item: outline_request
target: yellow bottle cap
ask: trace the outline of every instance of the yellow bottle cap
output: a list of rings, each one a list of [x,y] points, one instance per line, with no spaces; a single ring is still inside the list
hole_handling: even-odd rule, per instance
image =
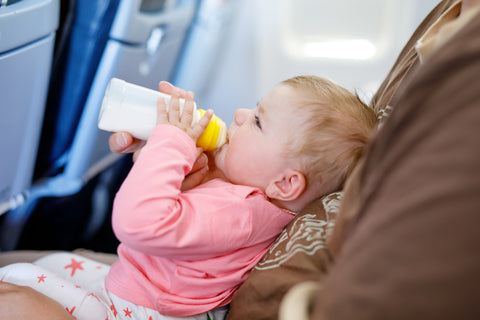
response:
[[[218,117],[213,115],[207,127],[200,138],[197,141],[197,146],[202,148],[206,151],[210,151],[218,148],[222,146],[226,141],[226,131],[227,133],[226,125],[223,120]],[[199,109],[200,115],[203,117],[205,110]]]

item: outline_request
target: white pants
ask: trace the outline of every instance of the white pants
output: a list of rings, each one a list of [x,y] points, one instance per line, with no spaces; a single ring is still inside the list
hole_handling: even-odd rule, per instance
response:
[[[18,263],[9,265],[0,269],[0,281],[10,282],[19,285],[28,286],[59,302],[71,314],[78,320],[104,320],[108,319],[149,320],[177,320],[182,319],[205,320],[221,320],[225,318],[228,311],[228,307],[222,307],[194,316],[182,318],[164,316],[154,310],[133,304],[114,295],[105,289],[105,278],[108,273],[110,266],[70,253],[55,253],[42,258],[32,263]]]

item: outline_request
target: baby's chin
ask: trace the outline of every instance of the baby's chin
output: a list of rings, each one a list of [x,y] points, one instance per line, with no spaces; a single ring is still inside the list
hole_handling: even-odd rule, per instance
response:
[[[226,151],[228,148],[228,143],[226,143],[220,148],[213,151],[212,150],[212,154],[215,166],[217,170],[223,171],[222,168],[223,170],[225,159]]]
[[[227,142],[224,144],[219,148],[212,151],[212,154],[216,161],[217,157],[224,157],[224,155],[228,146],[229,143]]]

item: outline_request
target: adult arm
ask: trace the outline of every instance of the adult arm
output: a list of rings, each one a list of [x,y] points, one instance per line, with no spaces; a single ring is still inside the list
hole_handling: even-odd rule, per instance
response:
[[[0,320],[20,319],[49,320],[71,320],[75,318],[67,312],[66,309],[57,302],[29,287],[23,286],[19,286],[5,282],[0,282]]]

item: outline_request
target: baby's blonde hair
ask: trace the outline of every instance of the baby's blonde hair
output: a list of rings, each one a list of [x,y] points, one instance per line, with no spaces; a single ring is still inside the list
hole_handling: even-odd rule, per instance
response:
[[[314,186],[320,190],[318,196],[327,194],[341,189],[347,177],[352,171],[362,154],[369,138],[376,125],[376,119],[374,111],[361,101],[359,97],[341,86],[329,80],[316,76],[307,75],[294,77],[286,80],[281,83],[299,91],[299,111],[306,111],[299,116],[302,122],[297,126],[304,132],[291,138],[287,146],[288,157],[301,160],[301,169],[307,177],[307,187]]]

